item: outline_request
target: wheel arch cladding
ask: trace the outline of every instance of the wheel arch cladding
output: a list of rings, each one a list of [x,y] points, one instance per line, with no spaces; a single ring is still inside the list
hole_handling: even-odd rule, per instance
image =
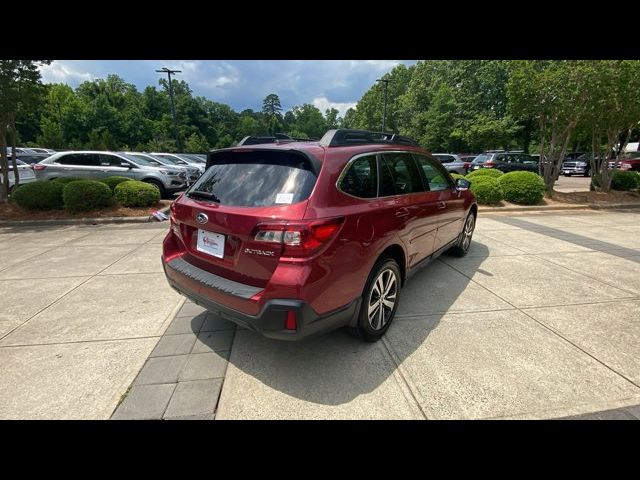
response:
[[[401,276],[401,285],[403,286],[405,282],[406,278],[406,261],[404,251],[401,246],[397,244],[394,244],[389,246],[381,253],[375,263],[384,257],[388,257],[394,259],[397,263],[399,267]]]

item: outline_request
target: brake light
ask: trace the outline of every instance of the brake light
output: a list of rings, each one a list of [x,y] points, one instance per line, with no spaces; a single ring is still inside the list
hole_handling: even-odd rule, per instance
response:
[[[254,235],[254,240],[258,242],[277,243],[283,246],[282,257],[308,257],[315,253],[330,242],[336,236],[344,221],[344,217],[339,217],[341,218],[317,221],[265,224],[261,224],[256,227],[256,231]]]
[[[44,170],[46,167],[46,165],[39,164],[35,164],[34,166],[33,164],[33,170],[38,170],[36,171]]]
[[[287,315],[285,323],[285,329],[288,330],[296,330],[297,328],[297,321],[295,313],[292,309],[287,312]]]
[[[495,165],[492,161],[488,161],[483,164],[484,169],[485,168],[494,168],[495,166]]]

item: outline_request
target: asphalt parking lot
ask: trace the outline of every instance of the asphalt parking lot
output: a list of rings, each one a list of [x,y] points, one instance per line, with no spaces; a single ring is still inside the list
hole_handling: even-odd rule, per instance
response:
[[[384,341],[373,344],[360,343],[341,330],[297,344],[272,341],[221,321],[175,294],[166,283],[158,257],[166,224],[115,225],[0,229],[0,293],[4,299],[0,322],[0,418],[148,418],[303,419],[344,418],[371,419],[580,418],[640,418],[640,211],[574,211],[570,212],[480,215],[470,252],[465,258],[441,257],[414,277],[402,292],[398,314]]]

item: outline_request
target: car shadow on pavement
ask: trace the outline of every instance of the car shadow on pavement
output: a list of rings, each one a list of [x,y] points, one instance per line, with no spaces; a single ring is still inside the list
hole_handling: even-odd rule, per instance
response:
[[[400,304],[394,321],[384,339],[375,343],[368,343],[355,338],[343,329],[297,342],[278,341],[266,338],[255,332],[238,327],[229,359],[230,364],[248,376],[260,381],[259,389],[266,386],[298,399],[318,404],[336,406],[350,402],[360,396],[372,393],[386,396],[399,389],[394,374],[398,365],[423,345],[430,334],[467,288],[471,280],[453,267],[460,260],[465,261],[465,271],[475,271],[490,254],[487,246],[474,240],[468,254],[463,260],[445,255],[426,265],[407,281],[400,295]],[[473,295],[482,295],[484,290],[475,283],[473,292],[467,292],[463,301],[453,311],[466,311],[463,304],[473,304]],[[245,378],[233,380],[244,383],[230,387],[242,391],[253,388],[258,383]],[[401,348],[393,348],[396,343],[401,344]],[[420,322],[416,330],[416,320]]]

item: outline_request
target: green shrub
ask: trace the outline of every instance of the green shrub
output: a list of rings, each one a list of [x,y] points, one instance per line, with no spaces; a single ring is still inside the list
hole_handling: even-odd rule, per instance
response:
[[[454,180],[455,181],[460,178],[465,179],[465,176],[457,173],[450,173],[451,176]]]
[[[611,184],[611,188],[615,190],[621,190],[625,191],[634,190],[640,187],[639,180],[640,176],[638,173],[630,171],[614,171],[613,174]]]
[[[70,212],[87,211],[107,207],[113,204],[113,196],[110,188],[105,184],[98,181],[88,180],[80,180],[69,183],[64,186],[63,194],[64,208]]]
[[[470,189],[474,194],[478,203],[483,204],[498,204],[504,197],[503,192],[497,179],[488,176],[480,176],[476,178],[469,180],[471,184]]]
[[[41,210],[60,209],[63,205],[63,191],[64,185],[54,181],[37,181],[22,185],[15,189],[11,195],[12,199],[21,207],[31,210]]]
[[[496,178],[502,176],[504,173],[501,171],[494,168],[481,168],[471,172],[466,175],[465,179],[472,180],[481,177],[486,177]]]
[[[545,193],[545,186],[543,178],[536,173],[525,171],[514,171],[500,176],[498,180],[503,191],[505,200],[513,203],[525,205],[534,205],[540,203]]]
[[[76,181],[83,180],[82,178],[78,177],[61,177],[54,180],[55,181],[64,185],[68,184],[68,183]]]
[[[115,199],[122,205],[128,207],[147,207],[152,206],[158,203],[160,199],[160,193],[157,187],[148,183],[132,180],[121,183],[115,187]]]
[[[131,178],[120,176],[112,176],[99,180],[99,181],[108,185],[110,189],[114,192],[117,185],[126,181],[130,181],[132,179]]]

